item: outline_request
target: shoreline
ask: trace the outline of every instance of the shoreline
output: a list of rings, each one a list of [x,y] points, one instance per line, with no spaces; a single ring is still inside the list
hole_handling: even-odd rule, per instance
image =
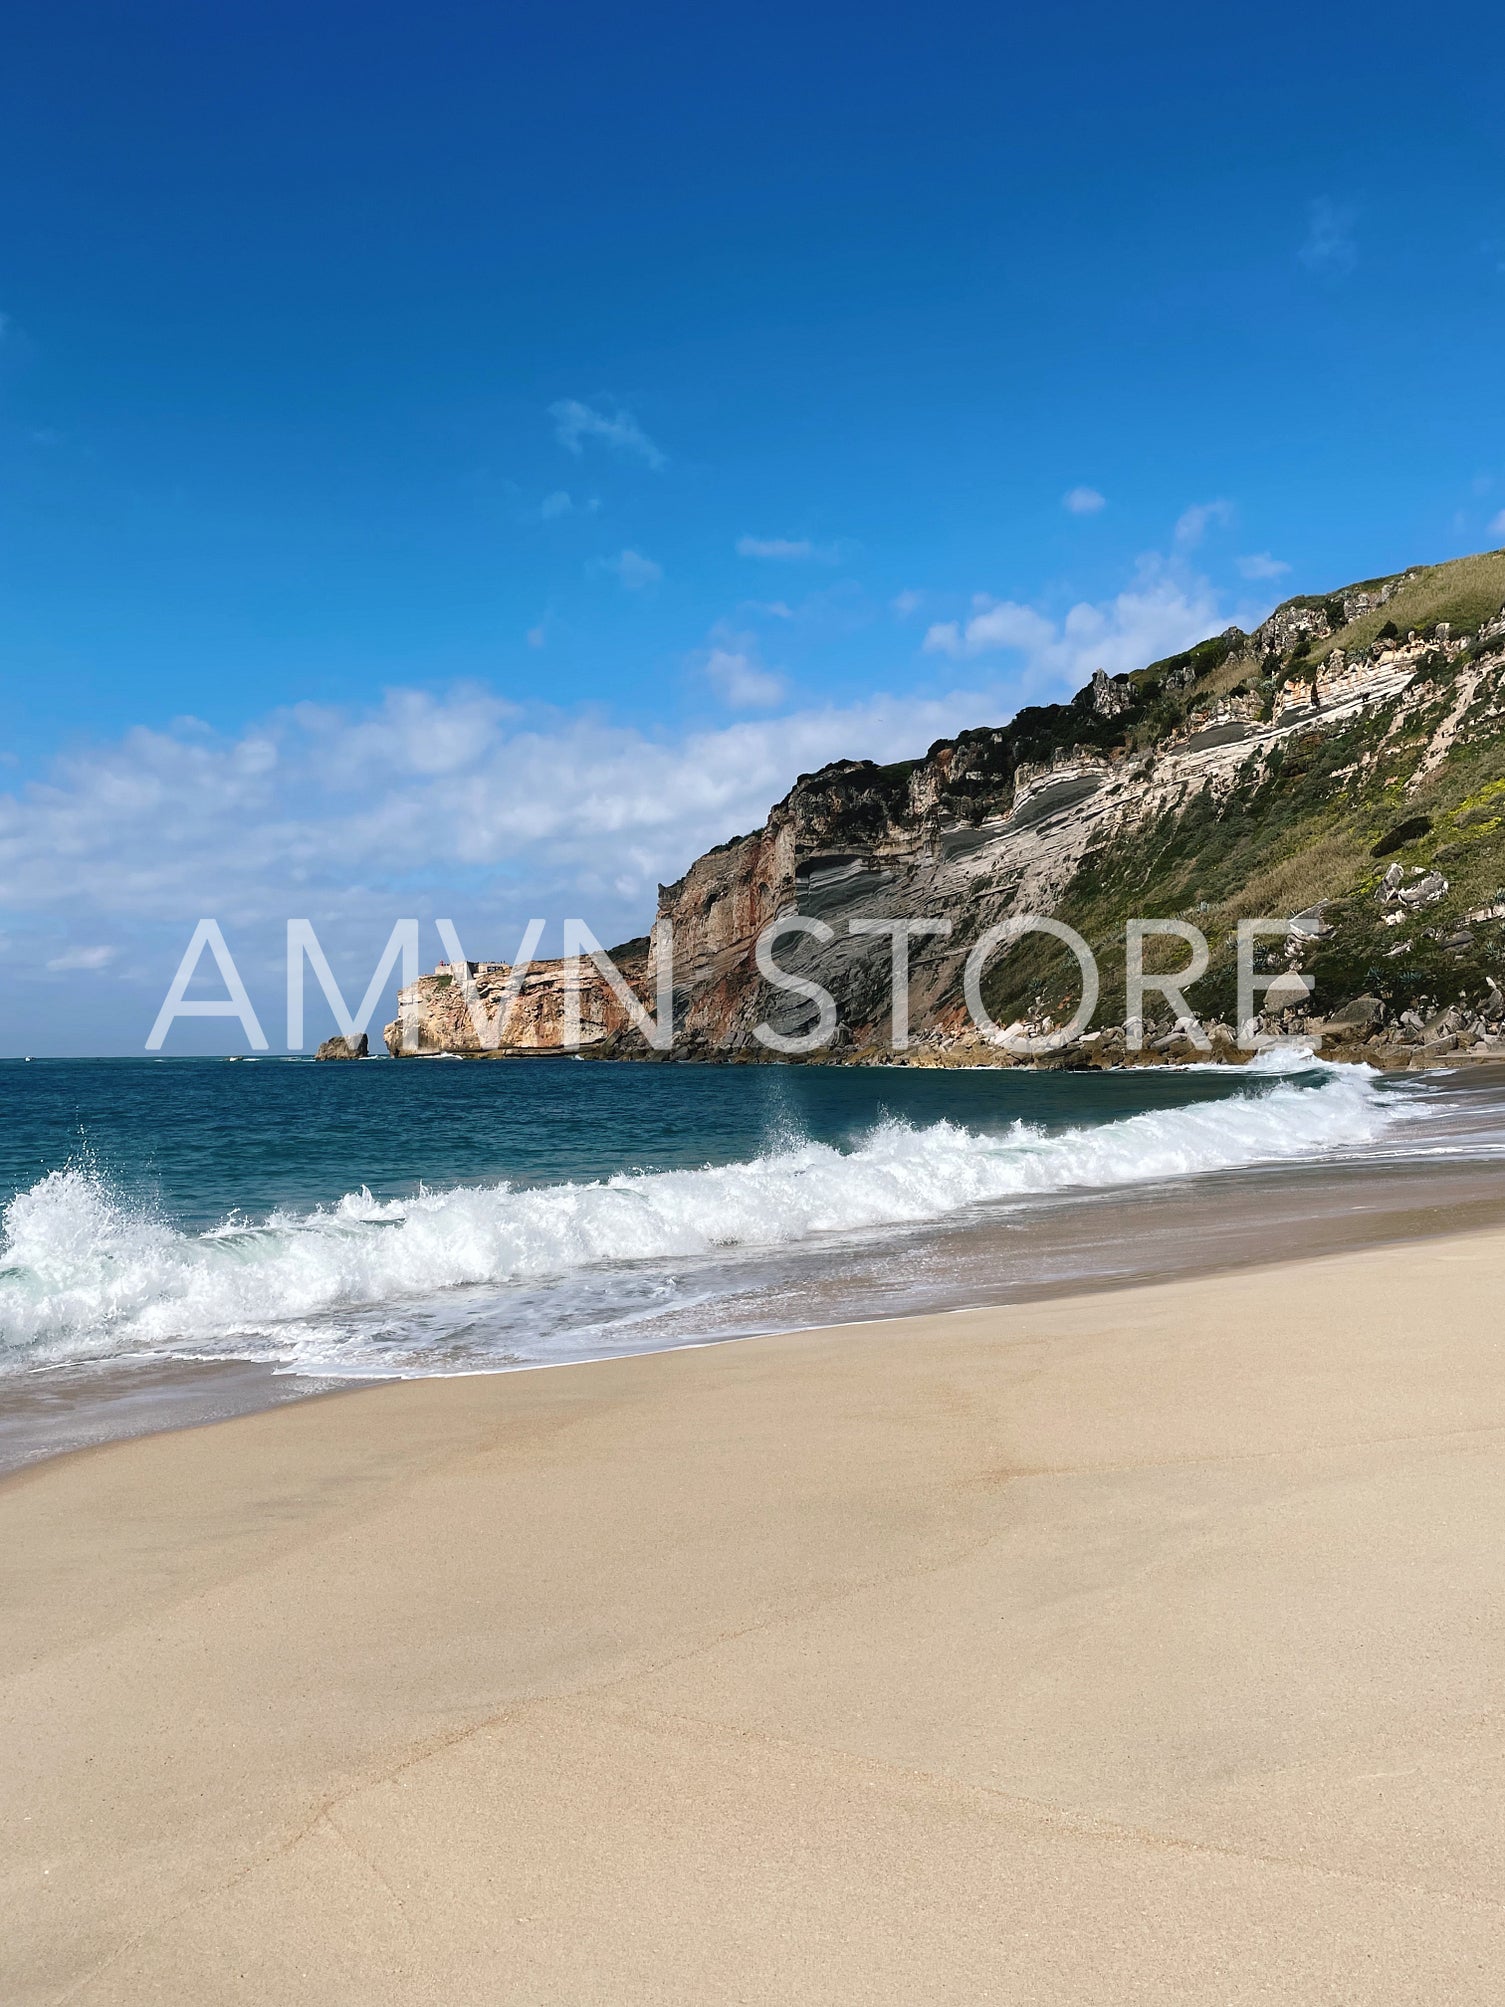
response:
[[[309,1375],[277,1373],[272,1367],[242,1360],[214,1362],[145,1359],[103,1362],[92,1368],[60,1366],[0,1380],[0,1483],[9,1473],[57,1458],[180,1429],[202,1427],[298,1402],[378,1384],[378,1376],[340,1381]]]
[[[1176,1236],[1150,1236],[1133,1253],[1141,1268],[1001,1282],[980,1299],[935,1303],[913,1313],[876,1308],[869,1314],[822,1317],[804,1326],[787,1324],[730,1330],[628,1350],[469,1367],[452,1373],[343,1376],[289,1371],[255,1360],[120,1359],[46,1368],[0,1381],[0,1485],[11,1475],[63,1457],[377,1387],[599,1366],[660,1353],[906,1323],[917,1317],[953,1317],[1220,1277],[1255,1276],[1298,1260],[1332,1259],[1370,1247],[1400,1248],[1505,1228],[1505,1189],[1467,1188],[1474,1167],[1462,1167],[1457,1194],[1420,1196],[1383,1212],[1358,1205],[1326,1217],[1294,1217],[1280,1173],[1264,1197],[1286,1202],[1286,1215],[1245,1222],[1243,1240],[1228,1224],[1216,1185],[1182,1197],[1189,1213]],[[1128,1214],[1146,1193],[1132,1189],[1082,1195]],[[1216,1215],[1218,1254],[1208,1255],[1197,1234]],[[1414,1167],[1395,1175],[1418,1185]]]
[[[1495,1335],[1505,1235],[1501,1228],[1106,1292],[520,1372],[402,1382],[50,1460],[0,1481],[6,1610],[0,1668],[16,1809],[0,1861],[13,2000],[233,2002],[835,2000],[1208,2003],[1236,1998],[1489,2001],[1505,1944],[1505,1705],[1497,1689],[1505,1626],[1495,1528],[1505,1493],[1505,1359]]]
[[[1104,1034],[1092,1033],[1031,1056],[1014,1056],[986,1041],[933,1044],[920,1034],[901,1052],[878,1046],[829,1054],[785,1055],[751,1047],[671,1052],[515,1047],[479,1050],[372,1051],[357,1058],[321,1057],[312,1052],[146,1054],[138,1051],[110,1054],[49,1053],[0,1055],[0,1065],[147,1062],[154,1064],[313,1064],[349,1067],[371,1062],[464,1061],[484,1065],[500,1062],[588,1062],[594,1065],[816,1067],[879,1071],[912,1067],[919,1070],[1130,1073],[1143,1070],[1185,1071],[1213,1064],[1230,1068],[1246,1066],[1259,1052],[1228,1045],[1211,1058],[1177,1038],[1177,1050],[1158,1051],[1148,1044],[1142,1052],[1090,1060],[1084,1056]],[[1274,1034],[1275,1044],[1263,1050],[1306,1051],[1325,1063],[1369,1065],[1382,1072],[1437,1073],[1505,1065],[1505,1041],[1427,1054],[1421,1046],[1404,1046],[1391,1053],[1352,1039],[1349,1026]]]

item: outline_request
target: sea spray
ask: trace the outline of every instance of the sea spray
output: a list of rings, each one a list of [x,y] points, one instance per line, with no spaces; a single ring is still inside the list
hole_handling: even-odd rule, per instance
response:
[[[500,1183],[379,1201],[363,1189],[308,1213],[276,1213],[258,1225],[233,1217],[200,1234],[181,1231],[146,1208],[127,1203],[87,1160],[53,1172],[13,1198],[5,1210],[0,1263],[0,1372],[53,1361],[116,1357],[270,1357],[296,1361],[331,1321],[400,1310],[483,1284],[492,1290],[735,1249],[773,1248],[942,1219],[965,1208],[1085,1189],[1107,1189],[1350,1150],[1373,1142],[1406,1111],[1365,1068],[1324,1066],[1302,1055],[1269,1054],[1256,1063],[1248,1092],[1051,1132],[1021,1122],[989,1135],[946,1120],[919,1126],[885,1119],[849,1150],[791,1138],[744,1162],[522,1188]]]

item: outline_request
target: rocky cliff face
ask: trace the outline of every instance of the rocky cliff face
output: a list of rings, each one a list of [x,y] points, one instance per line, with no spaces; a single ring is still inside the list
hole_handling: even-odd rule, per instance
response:
[[[997,1056],[978,1042],[963,1000],[961,970],[973,942],[993,923],[1019,913],[1053,914],[1077,928],[1101,955],[1107,1018],[1123,965],[1123,922],[1130,916],[1188,918],[1213,944],[1213,966],[1193,999],[1202,1015],[1232,1017],[1233,937],[1238,918],[1317,910],[1317,924],[1280,958],[1314,978],[1318,1006],[1331,1010],[1363,992],[1377,1012],[1364,1021],[1369,1044],[1408,1010],[1421,1028],[1443,1008],[1488,1010],[1500,945],[1498,922],[1478,919],[1505,881],[1505,551],[1286,603],[1251,636],[1234,629],[1126,678],[1099,674],[1068,704],[1027,708],[1006,726],[978,728],[893,767],[842,761],[798,780],[761,829],[711,850],[660,895],[652,936],[614,955],[646,1002],[672,930],[679,1057],[764,1057],[754,1026],[797,1037],[815,1018],[812,1003],[765,983],[754,962],[755,941],[771,920],[795,914],[823,929],[779,941],[779,966],[818,981],[836,997],[842,1030],[825,1057],[885,1057],[889,1043],[890,943],[851,924],[917,915],[950,922],[950,932],[911,944],[909,1061]],[[466,973],[443,969],[402,994],[389,1050],[481,1051],[469,997],[492,1009],[510,972],[484,963]],[[1063,951],[1034,939],[991,968],[982,993],[998,1020],[1045,1026],[1067,1012],[1075,966]],[[572,971],[558,962],[536,964],[524,980],[500,1049],[516,1053],[559,1050]],[[623,1007],[587,963],[580,979],[585,1044],[598,1053],[644,1051]],[[1423,906],[1397,899],[1373,853],[1407,817],[1416,833],[1394,852],[1406,883],[1441,881],[1445,889]]]
[[[631,1032],[629,1012],[589,960],[579,968],[557,960],[533,963],[514,982],[512,966],[504,963],[447,963],[398,992],[398,1016],[383,1033],[387,1049],[395,1057],[466,1056],[547,1056],[565,1049],[572,1002],[579,1015],[579,1050],[608,1049]],[[647,937],[613,949],[613,960],[626,984],[646,994]]]

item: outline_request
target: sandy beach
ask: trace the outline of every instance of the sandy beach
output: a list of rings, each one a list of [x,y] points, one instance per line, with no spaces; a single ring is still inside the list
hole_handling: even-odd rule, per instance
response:
[[[6,2002],[1096,2002],[1493,2001],[1505,1952],[1505,1344],[1505,1232],[1493,1231],[1149,1288],[519,1374],[387,1386],[52,1460],[3,1482],[3,1983]]]

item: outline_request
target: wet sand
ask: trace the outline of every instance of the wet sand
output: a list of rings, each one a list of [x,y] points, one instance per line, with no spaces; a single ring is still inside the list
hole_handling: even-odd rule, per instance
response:
[[[0,1482],[0,1700],[5,1768],[0,1989],[7,2002],[1140,2002],[1493,2001],[1505,1952],[1505,1334],[1505,1234],[1497,1230],[1132,1289],[526,1373],[392,1385],[51,1460]]]
[[[640,1315],[579,1344],[576,1359],[613,1356],[778,1332],[1040,1300],[1271,1265],[1276,1262],[1505,1224],[1505,1157],[1484,1155],[1267,1166],[1124,1188],[1061,1193],[1042,1203],[976,1208],[948,1220],[889,1232],[830,1236],[817,1265],[806,1248],[803,1272],[779,1272],[783,1251],[728,1249],[724,1265],[739,1281],[712,1303],[689,1290],[685,1302],[658,1314]],[[379,1384],[389,1376],[331,1377],[250,1360],[114,1359],[39,1367],[0,1376],[0,1474],[69,1451],[170,1429],[196,1426],[300,1400]],[[479,1354],[470,1370],[489,1370]]]
[[[11,1376],[0,1382],[0,1473],[57,1455],[170,1429],[199,1426],[334,1391],[346,1391],[370,1383],[280,1373],[268,1365],[245,1361],[202,1363],[166,1360],[64,1367]]]

